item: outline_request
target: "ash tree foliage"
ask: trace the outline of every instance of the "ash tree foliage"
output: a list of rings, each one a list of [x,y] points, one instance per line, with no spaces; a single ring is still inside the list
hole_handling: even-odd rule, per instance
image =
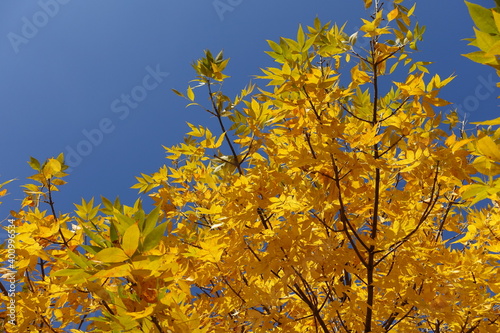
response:
[[[17,321],[6,325],[7,331],[72,332],[500,332],[500,277],[498,273],[500,246],[500,163],[500,118],[480,123],[468,132],[452,113],[441,116],[439,108],[450,104],[438,95],[453,78],[430,73],[426,62],[412,59],[425,29],[412,21],[415,8],[398,0],[382,3],[364,0],[368,13],[357,33],[350,35],[340,26],[314,20],[312,27],[299,27],[296,38],[269,42],[275,67],[262,69],[260,89],[251,83],[233,98],[223,94],[228,58],[208,52],[192,65],[197,75],[185,92],[175,91],[216,120],[213,129],[191,123],[183,143],[166,149],[168,163],[152,175],[142,174],[133,187],[153,198],[153,209],[144,209],[140,199],[130,206],[103,198],[100,204],[82,199],[73,213],[57,213],[54,193],[65,183],[64,155],[40,163],[33,157],[29,163],[36,172],[25,187],[26,196],[19,212],[12,212],[17,226],[17,279],[23,284],[17,300]],[[500,11],[467,3],[477,28],[470,42],[480,50],[467,57],[499,69]],[[3,305],[9,300],[2,294]]]

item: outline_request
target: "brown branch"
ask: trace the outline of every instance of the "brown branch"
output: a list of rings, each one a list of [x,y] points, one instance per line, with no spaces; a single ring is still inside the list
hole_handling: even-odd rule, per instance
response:
[[[318,159],[317,158],[316,154],[312,146],[310,139],[311,135],[309,133],[305,128],[304,130],[304,134],[306,138],[306,140],[311,151],[311,153],[314,159]]]
[[[106,309],[110,314],[114,316],[115,314],[113,310],[112,310],[104,299],[103,300],[102,298],[101,303]]]
[[[310,300],[317,308],[318,302],[317,297],[310,285],[305,279],[301,273],[292,265],[291,266],[291,267],[297,275],[301,281],[305,289],[308,291],[311,296]]]
[[[325,333],[329,333],[329,330],[319,312],[317,307],[308,297],[296,282],[293,287],[289,286],[288,287],[299,296],[299,297],[309,307],[312,312],[315,319],[319,324],[324,332]]]
[[[392,52],[388,55],[375,63],[375,65],[378,65],[390,58],[395,54],[403,49],[406,45],[407,44],[402,44],[404,45],[399,46],[397,51]]]
[[[495,232],[494,232],[489,224],[486,224],[487,229],[488,229],[495,239],[500,242],[500,237],[497,236]]]
[[[343,110],[350,114],[353,117],[359,120],[367,123],[371,123],[371,121],[361,118],[355,115],[349,110],[348,109],[344,104],[340,104]]]
[[[245,239],[244,241],[247,246],[247,247],[258,261],[260,262],[261,260],[257,254],[255,252],[246,241]]]
[[[408,101],[410,97],[408,96],[404,98],[404,99],[398,107],[388,116],[379,120],[379,122],[382,122],[388,119],[396,114],[404,105]]]
[[[80,330],[85,321],[85,320],[88,315],[89,314],[86,314],[82,316],[79,326],[78,325],[78,330]]]
[[[247,302],[243,298],[233,287],[227,280],[225,277],[222,277],[223,282],[227,285],[234,294],[245,304]]]
[[[238,172],[242,175],[243,175],[243,171],[241,168],[241,164],[238,158],[238,156],[235,150],[232,142],[227,132],[224,124],[222,120],[222,117],[220,111],[217,106],[216,106],[211,87],[211,82],[207,79],[206,81],[209,93],[209,95],[212,105],[213,109],[216,114],[216,118],[218,119],[219,125],[223,133],[227,133],[224,136],[224,137],[228,145],[235,160],[236,165]]]
[[[346,230],[342,229],[338,230],[333,228],[327,224],[325,220],[320,217],[314,212],[310,212],[310,214],[311,214],[324,226],[328,237],[330,237],[330,232],[336,233],[340,232],[344,232]]]
[[[360,252],[356,244],[350,234],[348,229],[351,229],[363,247],[368,248],[361,240],[352,226],[345,212],[345,207],[343,202],[342,193],[339,176],[339,171],[334,159],[331,155],[335,177],[335,183],[339,192],[338,197],[340,205],[340,220],[342,221],[346,236],[349,240],[350,243],[358,257],[366,268],[367,263],[366,261]]]
[[[161,328],[160,323],[159,323],[157,318],[155,317],[157,316],[152,316],[151,319],[152,323],[153,322],[160,333],[163,333],[163,329]]]
[[[57,215],[56,214],[54,204],[52,197],[51,184],[51,178],[47,178],[48,201],[48,203],[51,209],[52,214],[54,218],[55,222],[59,224]],[[68,249],[69,247],[69,245],[59,225],[58,232],[62,239],[64,244]]]
[[[0,283],[0,289],[5,296],[8,297],[9,295],[9,294],[1,282]]]
[[[385,327],[386,325],[384,324],[385,331],[387,332],[391,330],[398,324],[408,317],[412,311],[416,309],[413,305],[398,321],[394,322],[395,323],[387,326],[389,327]],[[396,312],[395,316],[397,316],[399,314]]]
[[[223,157],[220,157],[215,154],[214,153],[213,157],[218,159],[223,162],[233,165],[233,166],[237,167],[239,166],[235,163],[222,158]]]
[[[57,333],[57,332],[50,324],[42,314],[38,313],[38,311],[35,311],[40,317],[45,325],[47,325],[50,330],[55,333]]]
[[[416,233],[421,226],[426,220],[435,206],[439,197],[439,186],[437,183],[437,179],[439,171],[439,160],[436,166],[436,170],[431,191],[429,202],[420,219],[415,228],[405,236],[399,241],[390,246],[388,252],[379,259],[375,264],[376,267],[379,264],[390,254],[396,250],[406,242],[409,240],[412,235]],[[436,194],[436,190],[438,191]]]
[[[270,217],[265,217],[264,214],[263,209],[259,207],[258,209],[257,207],[257,212],[265,229],[273,229],[271,223],[270,225],[269,221]],[[269,226],[268,224],[269,223]]]
[[[379,157],[382,157],[384,155],[397,145],[405,136],[404,135],[400,137],[399,137],[397,141],[390,146],[383,152],[379,154]]]
[[[255,136],[253,133],[252,136],[251,142],[250,142],[246,153],[241,160],[240,163],[243,164],[245,160],[246,160],[249,155],[254,142],[254,138]]]
[[[42,280],[45,280],[45,271],[44,266],[45,262],[40,258],[39,259],[39,264],[42,276]]]
[[[444,225],[451,209],[456,202],[451,200],[450,200],[447,205],[446,209],[441,221],[438,231],[436,235],[435,242],[437,242],[441,236],[444,228]]]
[[[34,292],[35,288],[34,289],[33,281],[31,280],[29,271],[27,270],[25,273],[26,278],[27,278],[29,289],[32,292]]]
[[[338,310],[336,310],[337,315],[340,321],[341,326],[345,331],[347,333],[351,333],[351,329],[350,331],[345,324],[343,319],[342,319],[340,314]]]
[[[365,243],[359,236],[356,230],[352,225],[347,217],[345,205],[343,201],[341,187],[340,183],[341,179],[347,175],[340,177],[340,172],[332,154],[331,158],[335,175],[334,181],[335,181],[339,193],[338,195],[340,206],[340,218],[344,225],[344,229],[347,233],[347,235],[350,239],[350,237],[348,233],[348,229],[351,229],[355,237],[364,248],[368,251],[369,247]],[[354,242],[352,242],[351,245],[356,246]],[[364,259],[361,257],[360,259],[365,263]],[[347,225],[350,228],[346,228]]]
[[[322,123],[321,121],[321,117],[317,111],[305,87],[306,86],[303,86],[303,90],[312,109],[316,117],[320,124]]]

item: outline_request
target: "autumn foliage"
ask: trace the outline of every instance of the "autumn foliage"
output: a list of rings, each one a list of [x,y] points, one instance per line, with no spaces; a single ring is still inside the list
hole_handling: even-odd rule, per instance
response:
[[[500,119],[480,123],[474,132],[463,131],[454,117],[442,115],[439,108],[450,104],[438,95],[453,78],[430,74],[426,62],[411,59],[425,29],[411,20],[416,6],[406,7],[398,0],[382,4],[364,0],[370,13],[357,33],[348,36],[342,27],[314,20],[312,27],[299,27],[296,38],[268,42],[277,66],[264,69],[258,78],[265,86],[247,85],[236,98],[227,97],[222,90],[228,58],[208,52],[193,65],[197,77],[185,92],[174,91],[217,119],[215,129],[192,124],[182,144],[165,148],[169,162],[152,175],[142,174],[134,187],[154,199],[154,207],[144,210],[140,199],[131,207],[103,198],[100,204],[82,199],[73,213],[56,213],[53,193],[63,186],[66,167],[62,154],[41,164],[33,157],[29,163],[36,172],[25,186],[26,197],[19,212],[12,212],[17,228],[17,279],[23,283],[17,302],[17,323],[6,323],[7,331],[78,332],[500,332],[500,275],[498,271],[500,247],[500,171]],[[478,29],[472,43],[481,50],[468,57],[498,69],[500,13],[468,3]],[[485,33],[492,42],[485,46]]]

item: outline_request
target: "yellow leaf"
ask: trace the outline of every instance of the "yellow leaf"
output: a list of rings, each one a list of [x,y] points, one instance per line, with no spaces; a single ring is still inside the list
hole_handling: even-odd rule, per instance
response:
[[[94,256],[93,261],[95,261],[107,263],[112,263],[121,262],[125,261],[129,259],[129,257],[122,249],[118,248],[105,248],[99,252]]]
[[[491,161],[489,158],[483,156],[479,156],[481,157],[476,158],[472,164],[477,171],[485,175],[490,176],[495,176],[499,174],[500,174],[500,165],[496,163]]]
[[[54,159],[48,159],[46,163],[43,168],[43,173],[44,177],[49,178],[50,178],[56,173],[60,172],[62,168],[62,166],[60,162],[58,160]]]
[[[452,243],[453,244],[457,243],[461,243],[463,244],[468,241],[476,237],[477,233],[477,228],[473,225],[469,225],[468,227],[468,231],[464,237]]]
[[[200,242],[200,246],[202,249],[200,252],[201,258],[210,262],[216,263],[219,262],[221,258],[224,251],[225,244],[218,244],[216,239],[213,239],[213,238],[206,241]]]
[[[188,85],[187,93],[187,97],[192,101],[194,101],[195,97],[194,93],[191,87],[189,86]]]
[[[478,141],[476,147],[478,152],[484,156],[496,162],[500,162],[500,150],[497,145],[490,136],[485,136]]]
[[[500,31],[500,13],[495,10],[490,11],[492,12],[495,24],[497,30]]]
[[[392,21],[393,20],[397,17],[399,13],[398,8],[394,8],[393,10],[388,13],[387,17],[388,21]]]
[[[138,312],[127,312],[127,315],[130,315],[134,320],[141,319],[147,317],[152,314],[154,310],[154,306],[150,306],[148,307],[142,311]]]
[[[466,139],[456,142],[452,147],[452,152],[454,153],[463,146],[470,142],[474,140],[475,139]]]
[[[131,268],[130,264],[127,263],[122,265],[117,266],[113,266],[107,269],[102,269],[92,276],[94,278],[99,278],[120,277],[125,277],[130,275],[131,273]]]
[[[109,302],[110,300],[111,302],[111,298],[108,292],[100,284],[93,282],[89,282],[86,286],[87,289],[92,293],[102,299]]]
[[[137,249],[139,243],[140,231],[138,226],[136,222],[135,224],[131,225],[125,232],[123,236],[122,243],[122,248],[126,255],[130,257],[134,254]]]
[[[359,84],[363,84],[369,82],[370,82],[371,78],[366,72],[360,70],[359,67],[360,66],[354,66],[351,70],[351,75],[353,83]]]
[[[288,63],[286,62],[285,62],[282,68],[282,70],[283,74],[288,75],[292,74],[291,73],[291,69]]]
[[[481,122],[471,122],[471,124],[482,125],[500,125],[500,117],[490,120]]]
[[[55,223],[53,223],[53,225],[49,227],[41,226],[39,228],[39,237],[48,238],[49,238],[54,235],[59,231],[59,225]]]
[[[49,159],[47,163],[54,172],[60,172],[61,170],[62,165],[61,164],[57,159]]]

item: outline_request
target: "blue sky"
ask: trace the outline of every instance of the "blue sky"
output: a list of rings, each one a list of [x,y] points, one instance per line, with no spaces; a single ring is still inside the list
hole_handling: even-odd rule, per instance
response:
[[[324,22],[348,23],[346,32],[353,33],[366,14],[361,0],[313,0],[309,1],[287,0],[181,0],[177,1],[85,0],[34,0],[14,1],[0,1],[0,183],[13,178],[19,179],[6,187],[10,193],[0,207],[0,220],[8,219],[11,208],[17,210],[23,195],[20,187],[32,173],[26,161],[32,156],[42,160],[65,152],[74,166],[65,186],[54,198],[57,211],[66,212],[74,209],[73,203],[102,195],[111,199],[118,195],[124,204],[132,204],[138,196],[136,190],[130,189],[139,173],[152,173],[166,162],[162,145],[169,146],[178,143],[188,129],[186,122],[208,124],[208,114],[194,107],[185,109],[186,101],[171,92],[172,88],[184,91],[194,74],[190,64],[208,49],[215,53],[222,49],[231,60],[227,72],[231,77],[224,86],[231,97],[244,87],[260,69],[274,64],[264,52],[269,49],[266,40],[278,40],[280,36],[294,38],[299,24],[311,26],[316,15]],[[441,95],[460,106],[462,115],[466,113],[469,120],[476,121],[498,117],[496,78],[494,70],[474,63],[459,55],[473,50],[462,39],[472,36],[472,22],[462,1],[419,0],[416,15],[419,23],[428,27],[417,57],[435,63],[428,68],[444,77],[454,74],[458,76]],[[482,6],[493,6],[493,1],[481,1]]]

